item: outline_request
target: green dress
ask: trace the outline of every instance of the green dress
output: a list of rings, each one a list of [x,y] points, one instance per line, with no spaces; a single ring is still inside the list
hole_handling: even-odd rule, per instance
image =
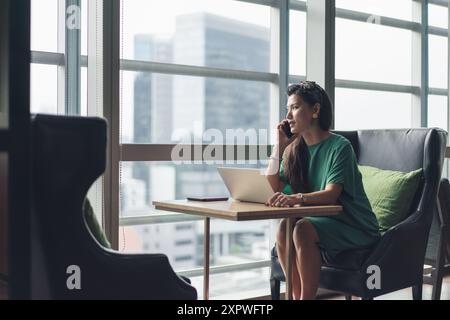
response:
[[[332,133],[329,137],[317,144],[308,146],[309,156],[309,163],[308,178],[309,192],[324,190],[328,184],[339,184],[343,185],[343,191],[337,200],[343,207],[343,211],[339,214],[334,216],[312,217],[305,218],[313,224],[319,236],[319,247],[328,253],[334,255],[346,249],[361,248],[369,247],[379,240],[380,236],[378,223],[364,190],[362,182],[362,176],[358,169],[356,157],[350,142],[342,136]],[[292,195],[292,189],[284,173],[284,159],[280,167],[280,180],[285,183],[283,193]]]

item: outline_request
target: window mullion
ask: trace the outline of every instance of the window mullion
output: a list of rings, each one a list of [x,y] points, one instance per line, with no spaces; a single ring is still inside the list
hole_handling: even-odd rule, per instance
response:
[[[272,128],[284,117],[284,109],[280,106],[285,106],[287,100],[285,92],[288,82],[288,72],[289,54],[288,45],[289,37],[288,33],[289,23],[289,0],[280,0],[277,7],[271,8],[271,37],[270,42],[271,46],[270,61],[270,72],[278,75],[277,83],[271,83],[271,90],[270,119],[269,123]],[[272,145],[275,141],[271,141]]]
[[[65,57],[63,65],[58,65],[57,70],[57,113],[62,115],[66,113],[66,94]],[[65,34],[66,24],[66,9],[65,0],[58,0],[58,36],[57,43],[58,53],[65,55],[65,51],[66,49],[65,44],[66,32]]]
[[[413,2],[413,21],[419,21],[421,26],[420,32],[412,32],[412,64],[411,68],[412,72],[412,85],[420,88],[420,92],[412,94],[412,120],[411,122],[413,127],[427,127],[428,97],[428,0],[421,0],[423,1]]]
[[[108,141],[107,166],[104,178],[104,196],[105,228],[109,239],[113,248],[118,250],[119,234],[119,193],[120,177],[119,173],[120,165],[120,61],[120,0],[102,0],[103,7],[102,12],[103,21],[102,46],[103,72],[103,113],[109,124]]]
[[[307,79],[315,81],[322,86],[327,92],[334,107],[335,77],[335,0],[308,0],[307,5],[307,61],[306,72]],[[332,126],[334,129],[334,118]]]
[[[80,96],[81,92],[80,88],[81,84],[80,75],[81,71],[80,67],[81,49],[81,0],[66,0],[65,7],[65,20],[67,19],[65,27],[65,61],[66,71],[65,84],[66,100],[65,113],[69,115],[78,115],[81,113],[80,106]],[[74,16],[69,20],[69,14]]]

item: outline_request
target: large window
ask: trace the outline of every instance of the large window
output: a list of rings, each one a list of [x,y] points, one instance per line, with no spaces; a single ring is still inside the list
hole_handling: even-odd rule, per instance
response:
[[[31,0],[31,48],[32,52],[31,77],[31,101],[30,112],[37,113],[64,114],[68,112],[68,99],[78,101],[80,106],[70,113],[87,115],[87,38],[88,0]],[[72,60],[76,59],[80,67],[76,69],[68,66],[66,58],[69,54]],[[80,90],[71,91],[74,86],[78,86]],[[68,31],[73,33],[69,38]],[[71,52],[65,52],[68,47]]]
[[[279,120],[280,108],[277,102],[286,89],[279,86],[280,77],[288,78],[288,73],[282,73],[280,65],[291,66],[283,70],[294,76],[306,77],[306,2],[291,1],[291,10],[284,12],[264,1],[240,1],[230,0],[208,1],[199,0],[191,1],[173,0],[163,4],[159,1],[145,0],[121,0],[121,13],[120,134],[119,140],[122,145],[120,156],[120,213],[119,248],[126,251],[161,252],[167,254],[175,270],[194,277],[193,284],[201,291],[201,268],[203,261],[203,221],[184,215],[153,210],[152,200],[183,199],[190,195],[228,195],[227,191],[217,172],[216,165],[202,163],[177,165],[171,162],[171,147],[178,143],[232,145],[240,144],[261,145],[271,144],[270,131]],[[222,297],[244,289],[242,279],[246,277],[246,289],[268,291],[266,275],[275,228],[272,222],[233,223],[215,219],[211,225],[212,267],[230,266],[212,278],[210,282],[222,281],[223,285],[211,288],[211,297]],[[231,165],[258,167],[267,165],[256,157],[243,163],[226,164]],[[228,139],[231,129],[244,134],[244,139]],[[282,41],[282,33],[287,32],[286,25],[290,32],[286,43]],[[152,154],[158,154],[159,161],[148,161]],[[289,49],[289,61],[285,54]],[[260,131],[266,134],[261,138]]]
[[[412,31],[398,28],[394,28],[370,23],[338,18],[336,20],[336,50],[335,54],[336,58],[336,78],[350,80],[407,85],[411,85],[412,79],[411,75],[412,57]]]
[[[234,129],[252,130],[269,129],[270,101],[270,83],[259,81],[178,75],[172,75],[159,73],[122,71],[122,124],[121,139],[123,143],[156,144],[176,143],[187,139],[192,142],[208,142],[201,136],[207,130],[219,130],[225,139],[227,130]],[[233,144],[232,141],[222,143]]]
[[[336,31],[335,58],[336,91],[335,96],[335,128],[343,130],[378,128],[438,127],[448,131],[448,1],[430,1],[426,6],[420,1],[336,0]],[[427,22],[428,32],[421,26]]]
[[[97,0],[32,0],[31,112],[58,114],[101,115],[109,119],[110,162],[106,172],[104,202],[96,201],[96,213],[106,212],[106,231],[116,249],[128,252],[162,252],[168,256],[176,271],[190,277],[201,294],[203,251],[203,222],[194,216],[154,210],[152,200],[184,199],[188,195],[218,195],[228,194],[216,170],[216,166],[265,167],[264,156],[252,155],[242,163],[222,164],[207,164],[200,159],[179,165],[172,161],[172,150],[179,142],[191,146],[213,143],[220,146],[253,145],[272,145],[274,136],[271,131],[285,114],[285,91],[287,83],[307,79],[307,70],[316,70],[317,57],[307,57],[307,41],[314,33],[314,23],[308,20],[308,2],[295,0],[167,0],[116,0],[108,2]],[[335,76],[335,130],[423,127],[427,126],[448,129],[448,4],[442,0],[430,0],[426,7],[419,0],[336,0],[335,43],[333,52]],[[212,263],[211,298],[237,297],[233,293],[246,291],[241,297],[268,294],[267,275],[276,222],[234,223],[214,219],[211,226]],[[75,34],[66,29],[68,19],[74,16],[70,6],[80,8],[80,23]],[[103,20],[103,5],[121,17],[118,21]],[[109,35],[108,50],[101,49],[103,35]],[[244,139],[228,139],[228,133],[241,135]],[[422,28],[427,19],[422,10],[428,11],[428,28]],[[101,189],[96,188],[96,199],[102,199]],[[102,71],[110,72],[112,76],[103,78]],[[101,101],[107,94],[110,105]]]
[[[337,88],[335,95],[336,112],[335,113],[335,127],[341,130],[369,129],[400,128],[405,128],[410,127],[412,117],[411,110],[411,94],[406,93],[388,92],[369,90]]]
[[[126,59],[211,67],[268,72],[270,68],[270,7],[236,1],[224,0],[209,1],[205,0],[193,0],[189,1],[177,0],[166,1],[150,0],[124,0],[122,4],[122,58]]]
[[[420,62],[413,60],[414,50],[420,50],[420,45],[416,45],[413,40],[415,35],[414,26],[410,21],[416,21],[414,14],[411,0],[393,1],[365,1],[337,0],[336,5],[336,25],[335,64],[336,86],[335,111],[335,129],[399,128],[417,126],[413,121],[413,96],[415,92],[414,86],[418,84],[414,80],[415,72],[420,69]]]
[[[358,129],[363,128],[410,127],[425,126],[434,123],[431,119],[436,119],[437,111],[432,109],[436,103],[434,98],[427,99],[426,91],[419,88],[427,82],[430,94],[447,95],[447,46],[447,8],[440,0],[439,5],[431,4],[425,7],[418,1],[362,1],[340,0],[337,2],[336,37],[336,102],[336,128]],[[421,34],[422,10],[428,10],[429,29],[427,34]],[[372,106],[381,111],[388,107],[390,112],[373,112]],[[428,56],[420,54],[428,44]],[[422,72],[424,64],[428,69],[428,76]],[[422,116],[429,114],[432,118],[428,120]],[[371,117],[367,117],[367,112],[373,113]],[[348,89],[353,89],[350,95]],[[371,94],[365,90],[372,90]],[[430,105],[426,107],[427,100]],[[395,122],[390,120],[395,117]]]

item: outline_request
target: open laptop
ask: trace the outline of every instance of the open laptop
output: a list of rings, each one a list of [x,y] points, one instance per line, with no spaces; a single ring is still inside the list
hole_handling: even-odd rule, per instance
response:
[[[265,203],[274,193],[270,184],[264,174],[262,174],[260,169],[235,168],[223,167],[217,167],[218,171],[233,199],[235,200],[260,203]]]

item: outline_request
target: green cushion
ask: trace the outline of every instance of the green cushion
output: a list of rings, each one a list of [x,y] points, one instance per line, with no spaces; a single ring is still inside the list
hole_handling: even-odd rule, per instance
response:
[[[111,248],[111,246],[106,236],[95,215],[92,207],[88,199],[89,198],[86,198],[83,204],[83,210],[87,224],[91,232],[97,241],[103,246],[107,248]]]
[[[368,166],[359,166],[365,191],[369,201],[376,216],[380,227],[380,232],[384,232],[393,226],[405,219],[409,214],[411,204],[420,182],[422,174],[422,169],[406,173],[396,171],[384,170]]]

